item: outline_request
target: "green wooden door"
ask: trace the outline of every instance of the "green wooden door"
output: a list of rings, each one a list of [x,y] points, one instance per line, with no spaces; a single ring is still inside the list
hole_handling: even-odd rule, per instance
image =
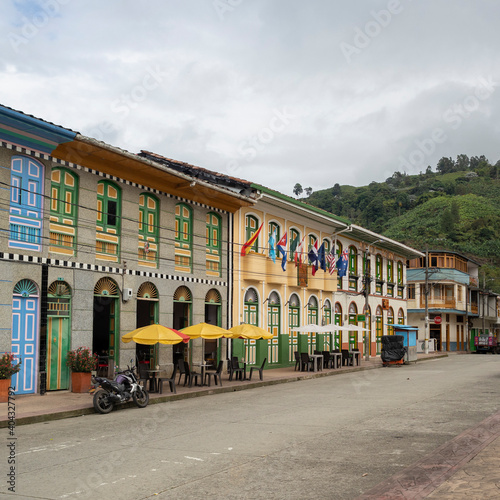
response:
[[[56,390],[69,389],[69,369],[66,365],[66,356],[70,346],[70,317],[57,317],[49,316],[47,328],[47,390]]]

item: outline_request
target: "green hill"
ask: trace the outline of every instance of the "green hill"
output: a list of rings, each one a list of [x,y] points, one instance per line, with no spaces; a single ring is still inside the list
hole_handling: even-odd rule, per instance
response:
[[[422,250],[426,248],[458,251],[482,264],[481,273],[485,272],[487,278],[493,278],[491,288],[500,293],[500,171],[500,162],[492,166],[484,156],[469,158],[460,154],[455,162],[450,158],[442,158],[438,163],[436,173],[429,166],[425,173],[413,175],[397,172],[383,183],[372,182],[368,186],[356,187],[339,185],[313,193],[304,200],[311,204],[348,219],[367,228]]]

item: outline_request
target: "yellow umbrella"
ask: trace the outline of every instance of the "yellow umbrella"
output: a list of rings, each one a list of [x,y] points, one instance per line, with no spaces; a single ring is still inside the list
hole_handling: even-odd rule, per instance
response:
[[[247,324],[240,324],[229,329],[233,333],[232,338],[239,338],[256,340],[257,339],[273,339],[273,334],[262,328],[253,325]]]
[[[183,333],[187,335],[191,338],[198,338],[200,337],[206,339],[217,339],[223,337],[227,338],[232,337],[232,332],[217,326],[202,322],[198,324],[187,327],[180,330]]]
[[[189,336],[181,332],[171,328],[168,328],[158,324],[152,324],[132,331],[122,336],[122,341],[126,343],[133,341],[139,344],[152,345],[157,343],[166,344],[176,344],[182,342],[187,342],[191,339]]]

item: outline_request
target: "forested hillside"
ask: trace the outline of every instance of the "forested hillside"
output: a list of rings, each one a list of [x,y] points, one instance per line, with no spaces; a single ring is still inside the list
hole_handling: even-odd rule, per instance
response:
[[[383,183],[372,182],[368,186],[358,187],[336,185],[331,188],[311,193],[304,201],[346,218],[355,223],[422,250],[426,248],[458,251],[483,264],[480,273],[485,272],[489,288],[500,292],[500,161],[493,165],[483,156],[469,158],[465,155],[459,155],[456,160],[443,157],[438,163],[434,172],[430,165],[425,172],[414,176],[396,172]],[[295,192],[300,192],[300,185],[296,185]]]

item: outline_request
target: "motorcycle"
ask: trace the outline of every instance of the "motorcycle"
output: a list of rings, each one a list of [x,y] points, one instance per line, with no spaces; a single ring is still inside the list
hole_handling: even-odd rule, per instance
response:
[[[98,413],[106,414],[112,411],[115,405],[125,403],[132,399],[139,408],[143,408],[147,406],[149,401],[149,394],[146,389],[139,384],[134,365],[131,369],[129,366],[126,370],[117,372],[114,380],[110,380],[106,378],[94,376],[92,379],[93,384],[89,392],[94,394],[93,399],[93,406]]]

